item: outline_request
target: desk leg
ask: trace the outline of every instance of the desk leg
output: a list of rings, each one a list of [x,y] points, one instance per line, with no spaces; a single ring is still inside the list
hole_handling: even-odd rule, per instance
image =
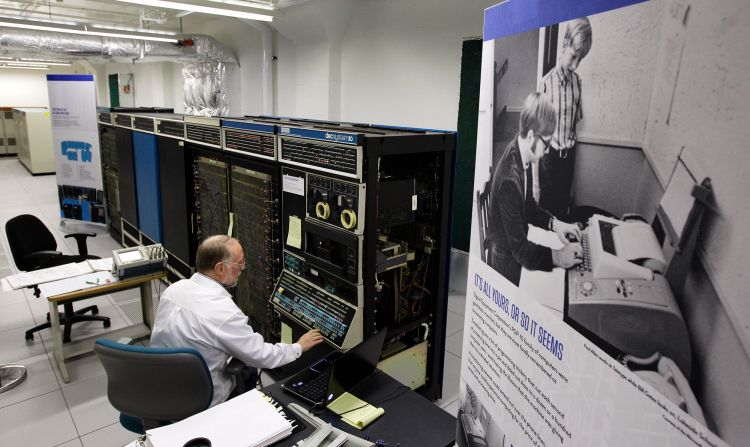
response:
[[[144,324],[150,328],[148,329],[153,329],[154,315],[153,309],[153,305],[151,281],[143,283],[140,287],[141,297],[141,303],[143,319]]]
[[[52,338],[53,338],[54,356],[58,367],[64,382],[69,384],[70,380],[69,374],[65,365],[64,353],[63,352],[63,336],[62,336],[58,306],[56,302],[49,302],[49,307]]]

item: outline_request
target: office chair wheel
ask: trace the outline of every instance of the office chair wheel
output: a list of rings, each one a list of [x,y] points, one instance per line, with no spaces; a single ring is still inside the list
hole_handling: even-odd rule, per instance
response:
[[[25,340],[28,341],[32,341],[34,337],[33,333],[26,333],[25,336]]]
[[[51,313],[47,312],[46,317],[46,321],[49,322],[50,322],[51,316],[50,318],[50,314]]]
[[[105,320],[103,323],[103,327],[105,328],[109,328],[111,326],[111,322],[109,320]]]
[[[99,314],[99,310],[97,306],[94,306],[92,310],[91,311],[92,315],[97,315]]]

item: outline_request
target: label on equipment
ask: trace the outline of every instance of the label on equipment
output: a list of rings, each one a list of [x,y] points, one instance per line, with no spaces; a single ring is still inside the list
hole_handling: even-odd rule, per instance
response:
[[[302,196],[305,196],[304,177],[298,177],[284,174],[283,177],[282,187],[284,192],[287,192]]]

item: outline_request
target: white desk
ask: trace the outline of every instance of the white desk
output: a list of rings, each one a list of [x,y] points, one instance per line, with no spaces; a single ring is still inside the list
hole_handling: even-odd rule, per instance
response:
[[[111,276],[110,272],[96,272],[88,274],[47,283],[39,285],[40,292],[47,298],[49,303],[51,327],[53,338],[55,360],[63,379],[67,383],[71,381],[65,365],[65,359],[93,351],[95,339],[104,337],[116,340],[123,337],[137,338],[148,336],[153,325],[154,317],[152,301],[151,281],[165,277],[165,272],[160,272],[119,280]],[[58,306],[62,304],[67,304],[86,299],[136,287],[140,288],[143,322],[105,332],[89,337],[63,344],[63,337]],[[109,284],[101,278],[110,279]],[[95,284],[99,278],[99,284]]]

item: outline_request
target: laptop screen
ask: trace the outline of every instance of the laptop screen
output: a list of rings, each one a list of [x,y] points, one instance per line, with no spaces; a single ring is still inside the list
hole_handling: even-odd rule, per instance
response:
[[[333,372],[330,377],[326,401],[332,401],[345,392],[351,389],[367,377],[376,367],[382,351],[387,329],[381,329],[378,333],[364,341],[336,359],[333,365]]]

